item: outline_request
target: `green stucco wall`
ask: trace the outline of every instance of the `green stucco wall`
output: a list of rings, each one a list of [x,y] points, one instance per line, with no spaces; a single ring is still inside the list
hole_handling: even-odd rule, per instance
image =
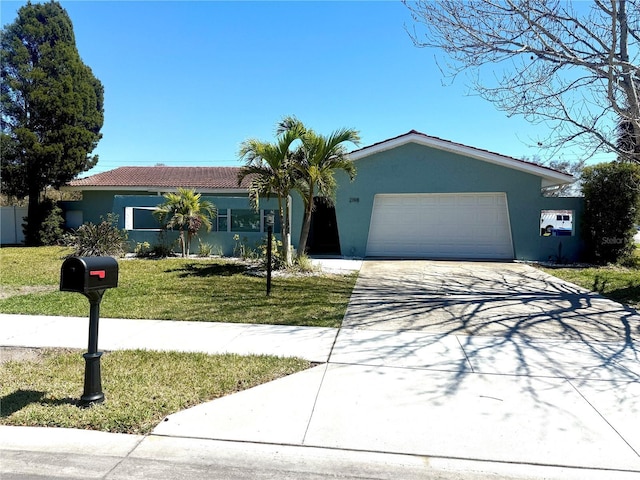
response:
[[[583,202],[582,198],[546,198],[541,195],[541,179],[536,175],[422,145],[412,143],[356,160],[357,177],[352,183],[344,172],[337,171],[336,212],[342,256],[348,257],[365,257],[374,196],[379,193],[468,193],[481,192],[506,194],[515,259],[545,261],[550,259],[571,261],[578,260],[581,251],[580,224]],[[120,228],[124,228],[125,208],[133,206],[154,206],[163,202],[163,197],[145,192],[117,191],[83,191],[83,200],[73,207],[83,209],[84,221],[96,223],[110,211],[119,215]],[[572,210],[574,214],[574,235],[562,237],[540,237],[540,210]],[[200,239],[226,255],[231,255],[236,244],[235,232],[201,232]],[[209,195],[203,198],[211,201],[220,209],[250,209],[248,195]],[[291,243],[297,248],[303,218],[303,203],[298,193],[292,191]],[[148,242],[152,245],[158,243],[158,232],[129,231],[132,250],[136,243]],[[261,232],[242,232],[237,235],[252,249],[263,241],[265,234]],[[260,207],[264,210],[277,210],[277,199],[261,200]],[[173,240],[178,234],[172,231],[168,236]],[[197,250],[197,240],[191,250]]]
[[[125,228],[125,207],[154,207],[164,202],[163,196],[151,194],[144,192],[120,191],[116,192],[96,191],[83,191],[83,200],[74,204],[73,209],[83,209],[84,222],[97,223],[110,212],[118,215],[119,228]],[[238,242],[243,243],[251,249],[255,249],[264,241],[266,233],[262,232],[222,232],[201,230],[197,239],[192,240],[191,253],[197,253],[198,247],[198,239],[213,246],[214,253],[221,253],[226,256],[231,256]],[[203,196],[201,199],[211,201],[219,210],[234,209],[251,209],[248,196],[230,195]],[[160,232],[144,230],[129,230],[128,235],[130,243],[130,251],[134,250],[137,243],[147,242],[152,245],[161,243]],[[277,200],[261,200],[260,205],[261,210],[272,210],[277,211]],[[178,231],[171,231],[166,233],[166,238],[163,243],[171,244],[177,240]],[[233,238],[238,234],[239,240]],[[176,251],[180,248],[175,244]]]
[[[515,258],[522,260],[546,260],[557,251],[557,244],[560,239],[563,243],[563,256],[573,259],[578,257],[580,245],[578,224],[575,237],[540,237],[539,226],[541,209],[571,209],[581,213],[582,199],[544,198],[541,194],[541,178],[534,175],[502,166],[417,144],[407,144],[393,149],[375,154],[356,161],[357,177],[351,184],[346,174],[339,172],[336,176],[338,183],[336,199],[336,211],[342,252],[344,256],[363,257],[365,253],[374,198],[376,193],[445,193],[506,192]]]

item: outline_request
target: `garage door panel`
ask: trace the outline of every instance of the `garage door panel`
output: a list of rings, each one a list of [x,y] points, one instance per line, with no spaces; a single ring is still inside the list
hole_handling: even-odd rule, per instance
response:
[[[513,252],[506,198],[505,193],[486,193],[468,194],[394,194],[376,195],[374,202],[367,248],[367,256],[376,256],[434,258],[507,259],[513,258]]]

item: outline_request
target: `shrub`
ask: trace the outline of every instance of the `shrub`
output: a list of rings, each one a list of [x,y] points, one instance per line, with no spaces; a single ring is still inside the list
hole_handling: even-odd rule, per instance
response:
[[[73,253],[69,256],[123,256],[127,249],[128,244],[126,231],[117,228],[117,215],[110,213],[97,225],[90,223],[83,224],[68,237],[67,245],[74,249]]]
[[[241,258],[245,260],[253,260],[259,257],[258,252],[248,246],[248,241],[247,237],[243,237],[241,241],[239,234],[235,234],[233,238],[236,243],[233,250],[233,256]]]
[[[275,236],[272,236],[272,270],[279,270],[285,267],[285,262],[283,257],[282,250],[283,245],[281,241],[277,240]],[[260,253],[261,266],[266,269],[267,265],[267,251],[268,241],[266,237],[263,242],[259,247]]]
[[[588,260],[602,264],[618,262],[632,254],[634,247],[633,236],[636,230],[634,226],[638,218],[638,204],[640,200],[640,166],[635,164],[616,162],[598,164],[585,168],[582,175],[582,189],[585,199],[585,208],[582,220],[583,235],[585,242]]]
[[[135,247],[134,249],[134,253],[135,253],[137,257],[147,257],[151,256],[152,252],[151,245],[147,242],[138,242]]]
[[[305,254],[298,254],[295,260],[295,266],[299,271],[306,272],[312,272],[316,270],[316,268],[313,264],[310,258]]]
[[[46,246],[55,245],[62,240],[64,234],[63,229],[64,219],[60,207],[52,199],[44,199],[38,206],[37,217],[34,219],[27,219],[27,223],[23,224],[23,229],[25,236],[25,242],[27,245],[40,246],[44,245]]]
[[[198,257],[207,257],[211,256],[213,250],[213,246],[211,244],[203,242],[200,239],[199,242]]]
[[[158,242],[152,246],[150,256],[156,257],[163,258],[174,256],[175,252],[174,252],[177,241],[176,239],[171,243],[167,237],[167,230],[161,230],[158,235]]]

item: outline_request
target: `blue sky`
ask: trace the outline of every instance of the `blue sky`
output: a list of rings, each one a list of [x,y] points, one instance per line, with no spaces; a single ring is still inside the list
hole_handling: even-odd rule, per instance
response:
[[[327,134],[340,127],[351,127],[360,131],[363,147],[413,130],[518,158],[547,155],[530,146],[547,133],[544,127],[531,125],[521,118],[508,118],[491,104],[471,94],[462,77],[445,84],[434,59],[438,52],[414,47],[404,27],[413,25],[408,10],[398,1],[249,2],[187,1],[60,1],[73,21],[78,49],[84,62],[89,65],[105,87],[105,118],[103,138],[95,151],[101,159],[89,175],[121,166],[233,166],[242,165],[237,156],[240,143],[250,137],[272,142],[276,123],[285,115],[294,115],[317,132]],[[23,2],[1,1],[2,26],[12,22]],[[579,153],[566,151],[563,158],[575,159]]]

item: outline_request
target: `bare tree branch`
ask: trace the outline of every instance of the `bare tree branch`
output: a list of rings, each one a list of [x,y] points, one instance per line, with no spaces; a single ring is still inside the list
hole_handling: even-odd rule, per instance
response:
[[[483,98],[487,99],[509,115],[520,115],[533,122],[550,124],[550,134],[542,146],[556,148],[572,144],[581,146],[589,156],[601,151],[616,153],[619,158],[640,161],[635,152],[623,147],[631,138],[640,145],[640,100],[638,91],[640,79],[640,13],[639,0],[596,0],[592,3],[554,0],[403,0],[416,24],[408,32],[416,46],[437,48],[444,53],[445,62],[439,61],[446,75],[453,79],[462,72],[473,73],[472,88]],[[616,126],[621,122],[626,122],[627,142],[618,142]]]

